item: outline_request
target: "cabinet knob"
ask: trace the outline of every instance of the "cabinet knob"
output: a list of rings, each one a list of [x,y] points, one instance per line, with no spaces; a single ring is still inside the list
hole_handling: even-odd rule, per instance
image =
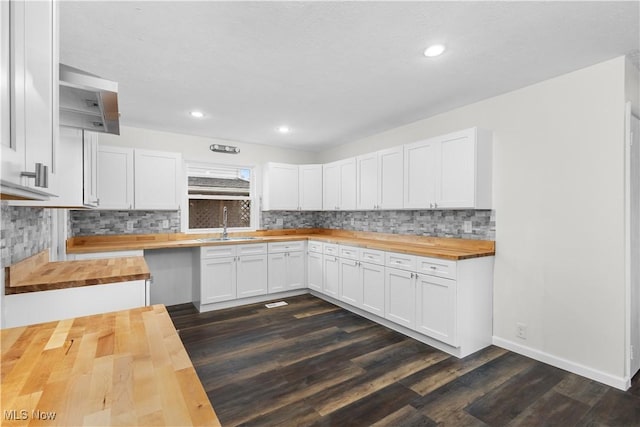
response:
[[[43,188],[48,188],[48,166],[41,163],[35,163],[35,172],[28,172],[24,171],[19,175],[31,178],[35,178],[35,186]]]

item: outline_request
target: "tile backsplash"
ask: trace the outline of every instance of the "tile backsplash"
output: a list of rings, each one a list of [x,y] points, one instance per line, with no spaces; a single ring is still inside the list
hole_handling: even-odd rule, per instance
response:
[[[5,201],[0,204],[0,221],[1,225],[0,234],[0,249],[2,266],[8,266],[38,253],[46,249],[51,247],[51,210],[44,208],[21,207],[9,206]]]
[[[305,228],[330,228],[357,231],[364,231],[444,237],[454,237],[458,238],[495,240],[495,213],[489,210],[383,210],[381,211],[274,211],[262,212],[261,228],[270,229]],[[472,233],[464,233],[464,221],[472,221]]]
[[[495,213],[490,210],[378,210],[374,211],[261,211],[260,229],[329,228],[357,231],[368,231],[401,234],[495,240]],[[95,210],[71,210],[69,217],[69,236],[79,236],[107,234],[134,234],[175,233],[180,232],[180,211],[117,211]],[[472,233],[464,233],[464,221],[472,221]]]
[[[69,216],[69,236],[109,235],[130,234],[180,233],[180,211],[144,211],[80,210],[71,210]]]

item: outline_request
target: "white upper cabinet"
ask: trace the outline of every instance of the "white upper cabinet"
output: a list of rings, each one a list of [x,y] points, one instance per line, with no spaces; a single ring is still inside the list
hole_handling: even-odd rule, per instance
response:
[[[377,208],[378,200],[378,158],[377,153],[370,153],[356,157],[357,167],[357,209],[364,210],[371,210]]]
[[[296,165],[276,163],[267,163],[264,168],[263,183],[263,210],[322,210],[322,165]]]
[[[438,208],[465,208],[490,209],[492,205],[492,136],[490,132],[475,128],[465,130],[438,137],[440,151],[439,155],[440,165],[436,191]]]
[[[102,209],[133,209],[134,195],[134,153],[133,148],[98,145],[97,184],[97,189],[99,202],[98,207]]]
[[[298,165],[271,163],[267,163],[264,168],[263,191],[263,210],[298,210],[299,185],[298,172]]]
[[[11,2],[3,1],[0,5],[0,47],[2,103],[0,130],[2,134],[2,193],[11,194],[10,187],[33,193],[21,195],[30,198],[47,198],[48,174],[58,170],[53,158],[58,132],[58,70],[57,3],[52,1],[32,1],[16,0]],[[42,167],[36,169],[36,164],[47,166],[47,171]],[[24,176],[22,172],[33,173],[33,176]]]
[[[491,209],[492,173],[492,142],[491,133],[477,128],[472,128],[404,146],[404,207],[417,209],[456,208]]]
[[[182,191],[182,158],[179,153],[134,149],[126,147],[120,147],[99,145],[97,152],[97,191],[98,207],[102,209],[116,209],[165,210],[178,210]]]
[[[322,188],[322,179],[323,173],[321,164],[315,164],[311,165],[299,165],[299,205],[301,210],[322,210],[323,195]]]
[[[421,209],[427,209],[432,208],[436,200],[435,182],[437,174],[437,156],[438,142],[432,139],[427,140],[405,145],[404,150],[404,208]]]
[[[399,209],[403,207],[403,147],[401,146],[357,157],[357,208],[365,210],[378,209]]]
[[[182,159],[179,153],[135,149],[134,158],[134,205],[136,209],[179,210],[182,186],[178,183],[181,175],[181,165]]]
[[[356,158],[350,158],[323,165],[323,210],[355,210],[357,206],[357,181],[356,177],[357,173]]]

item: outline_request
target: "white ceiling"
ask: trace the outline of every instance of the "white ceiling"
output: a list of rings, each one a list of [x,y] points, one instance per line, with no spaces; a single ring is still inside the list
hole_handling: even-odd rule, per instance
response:
[[[618,56],[639,51],[639,2],[426,2],[127,2],[63,1],[60,6],[61,62],[119,82],[122,125],[317,151],[383,131]],[[441,57],[428,59],[421,54],[428,44],[443,43],[449,48]],[[281,135],[274,129],[283,123],[291,127],[291,134]],[[207,115],[198,121],[187,114],[197,108]]]

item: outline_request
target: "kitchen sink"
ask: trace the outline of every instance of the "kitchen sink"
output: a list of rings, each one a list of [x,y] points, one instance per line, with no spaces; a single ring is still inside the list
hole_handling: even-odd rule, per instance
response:
[[[197,239],[198,241],[203,242],[213,242],[232,241],[240,241],[255,240],[259,238],[255,237],[229,237],[225,238],[217,237],[215,237],[210,238],[205,238]]]

